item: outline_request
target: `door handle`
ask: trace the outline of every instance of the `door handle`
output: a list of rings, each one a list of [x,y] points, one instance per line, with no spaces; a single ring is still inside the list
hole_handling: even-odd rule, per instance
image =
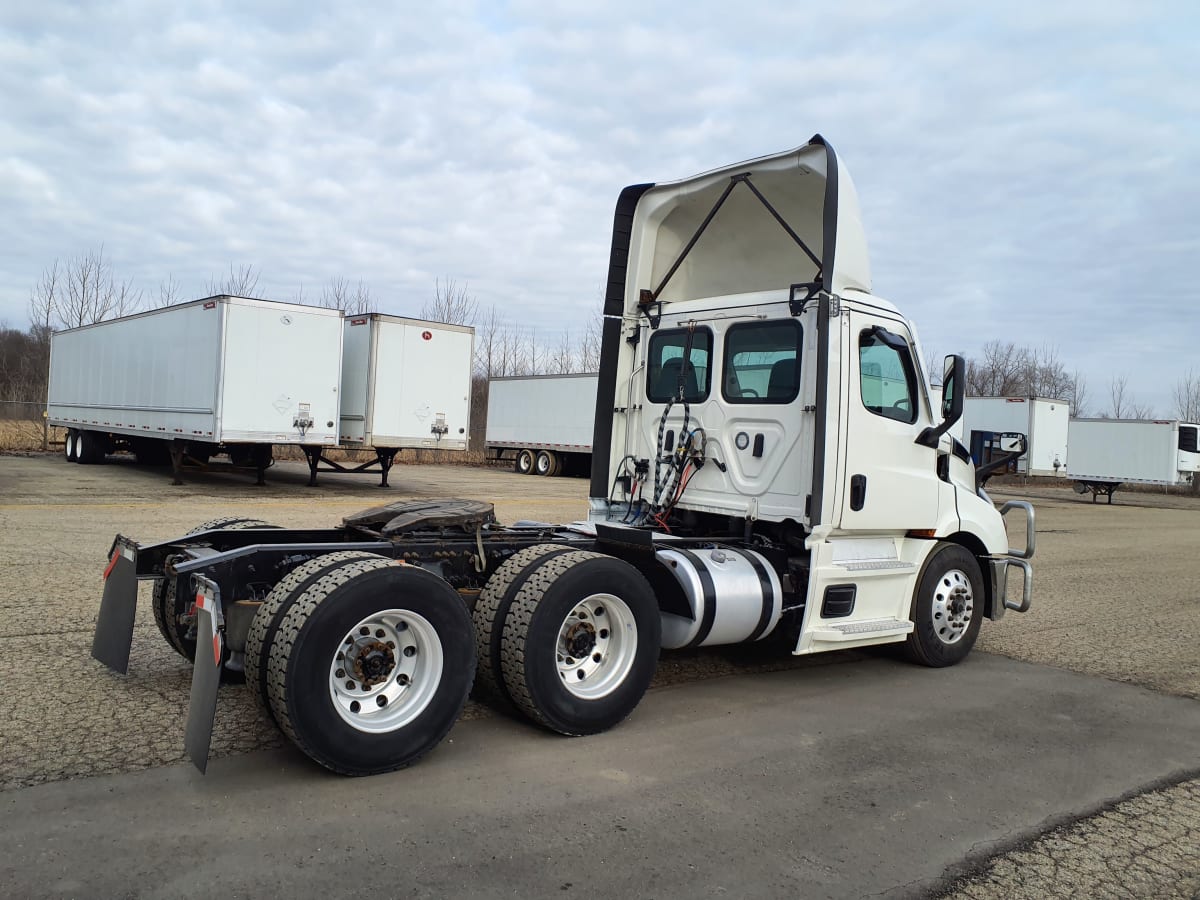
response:
[[[860,474],[852,475],[850,487],[850,506],[853,511],[858,511],[862,509],[865,503],[867,487],[867,479],[865,475]]]

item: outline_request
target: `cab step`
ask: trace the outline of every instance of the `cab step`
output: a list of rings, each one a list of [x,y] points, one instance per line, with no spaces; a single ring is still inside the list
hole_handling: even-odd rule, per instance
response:
[[[829,642],[857,641],[867,639],[907,635],[914,629],[913,621],[888,618],[836,624],[825,624],[813,630],[812,637],[814,641]]]

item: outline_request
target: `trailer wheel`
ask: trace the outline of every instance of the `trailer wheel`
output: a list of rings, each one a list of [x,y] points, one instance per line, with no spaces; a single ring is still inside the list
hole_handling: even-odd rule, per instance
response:
[[[299,748],[318,763],[340,774],[369,775],[406,767],[437,745],[454,724],[467,700],[475,669],[474,642],[469,612],[456,591],[438,576],[419,568],[378,558],[346,562],[324,574],[283,612],[269,656],[267,684],[270,702],[279,726]]]
[[[940,543],[928,559],[918,581],[910,613],[914,626],[904,645],[905,654],[910,661],[930,667],[943,667],[956,664],[967,656],[976,642],[982,623],[984,589],[978,561],[968,550],[956,544]]]
[[[512,602],[523,585],[526,577],[548,556],[569,552],[574,548],[560,544],[541,544],[522,549],[508,558],[488,580],[479,596],[473,611],[473,620],[476,642],[477,668],[475,686],[477,695],[498,697],[510,703],[510,698],[502,676],[502,642],[505,620]]]
[[[86,430],[77,432],[76,451],[76,461],[83,464],[99,464],[104,462],[107,450],[104,439],[98,433]]]
[[[328,571],[350,561],[365,559],[382,559],[379,555],[361,551],[341,551],[321,555],[299,565],[278,582],[256,612],[247,635],[245,654],[245,670],[247,674],[247,683],[258,704],[274,723],[275,719],[268,697],[267,678],[270,649],[278,630],[279,622],[289,606],[301,598],[305,591]]]
[[[524,475],[531,474],[534,468],[535,457],[533,451],[526,449],[521,449],[517,455],[514,464],[514,469],[516,473]]]
[[[502,642],[502,671],[504,682],[515,705],[533,721],[549,729],[568,735],[594,734],[609,729],[625,719],[639,703],[653,675],[661,643],[661,621],[656,599],[644,577],[628,563],[602,554],[576,551],[549,558],[528,575],[512,603],[505,621]]]
[[[156,625],[170,646],[190,661],[194,661],[196,646],[196,618],[187,614],[192,605],[192,597],[177,597],[176,580],[172,578],[159,578],[154,581],[152,593],[152,606]],[[280,527],[260,520],[234,516],[220,518],[206,522],[190,530],[187,534],[191,535],[219,528],[241,529],[272,529]],[[223,680],[236,681],[240,679],[240,674],[222,667]]]
[[[546,450],[542,450],[537,453],[535,464],[535,471],[537,475],[551,477],[557,474],[559,467],[559,463],[556,456],[553,452]]]
[[[64,456],[67,462],[77,462],[76,450],[75,449],[76,431],[72,428],[68,428],[64,440]]]

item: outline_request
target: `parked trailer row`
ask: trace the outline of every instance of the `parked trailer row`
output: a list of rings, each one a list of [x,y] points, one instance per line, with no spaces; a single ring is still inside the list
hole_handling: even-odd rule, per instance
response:
[[[963,357],[946,358],[942,402],[931,404],[915,327],[890,303],[874,295],[854,186],[830,146],[819,135],[802,147],[672,183],[633,185],[619,196],[614,222],[595,413],[588,522],[501,526],[488,502],[420,501],[369,509],[328,530],[277,529],[241,518],[212,523],[166,543],[145,544],[117,535],[109,562],[92,654],[119,672],[127,669],[140,579],[150,580],[156,620],[165,639],[195,661],[186,742],[192,761],[205,768],[221,678],[243,678],[284,733],[313,760],[339,773],[366,774],[404,767],[437,745],[460,713],[474,682],[535,724],[568,736],[610,729],[636,709],[663,650],[772,640],[799,655],[894,643],[914,662],[937,668],[965,659],[985,620],[1030,608],[1033,507],[1017,502],[998,510],[981,488],[967,452],[949,433],[962,414]],[[1010,548],[1004,516],[1025,512],[1025,547]]]
[[[52,336],[48,396],[48,423],[67,429],[63,454],[72,463],[101,463],[112,451],[131,450],[141,463],[173,463],[177,484],[184,461],[203,464],[224,453],[234,465],[255,468],[260,484],[277,445],[301,447],[309,460],[312,484],[321,461],[333,471],[347,470],[325,456],[332,447],[373,448],[377,459],[357,467],[360,472],[378,464],[384,486],[395,453],[404,448],[466,449],[473,333],[469,328],[375,314],[345,319],[340,311],[272,301],[221,295],[56,333]]]

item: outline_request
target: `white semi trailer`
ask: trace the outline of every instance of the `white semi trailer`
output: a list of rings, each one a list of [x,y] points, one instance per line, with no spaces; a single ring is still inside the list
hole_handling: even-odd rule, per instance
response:
[[[310,484],[315,484],[318,471],[333,472],[381,471],[381,486],[388,487],[388,474],[397,453],[404,449],[464,451],[468,448],[474,332],[471,327],[375,313],[347,316],[344,321],[339,447],[354,449],[371,448],[377,459],[356,466],[328,458],[322,445],[303,445],[310,469]]]
[[[1034,476],[1058,476],[1066,474],[1070,407],[1067,401],[1035,397],[966,397],[963,420],[966,441],[977,465],[985,462],[981,451],[987,444],[991,435],[1020,434],[1026,436],[1026,452],[1015,461],[1016,473]]]
[[[186,746],[196,765],[205,768],[221,677],[242,677],[292,742],[321,765],[349,775],[403,768],[437,745],[457,719],[474,684],[540,726],[569,736],[599,733],[634,711],[649,684],[661,650],[776,639],[797,655],[897,643],[914,663],[951,666],[968,655],[984,621],[1030,607],[1033,507],[1013,502],[998,510],[980,487],[968,453],[948,432],[963,412],[964,359],[946,358],[943,403],[931,405],[915,328],[891,303],[874,295],[854,186],[831,147],[819,135],[802,147],[675,182],[629,186],[616,201],[595,416],[588,521],[499,525],[487,501],[428,500],[377,506],[324,530],[269,529],[235,518],[153,545],[115,537],[92,652],[116,671],[127,671],[139,579],[153,580],[156,618],[167,641],[195,660]],[[1025,547],[1010,548],[1003,516],[1016,508],[1025,512]]]
[[[221,295],[60,332],[52,335],[48,398],[49,424],[66,428],[65,457],[73,463],[101,463],[113,450],[129,449],[143,462],[173,462],[177,482],[184,457],[207,463],[212,455],[226,453],[235,464],[255,467],[261,484],[265,468],[271,464],[274,445],[336,445],[342,341],[341,312],[287,303]]]
[[[1067,475],[1076,482],[1076,490],[1081,493],[1091,491],[1093,502],[1103,493],[1111,505],[1113,493],[1124,483],[1170,486],[1191,485],[1200,475],[1200,453],[1197,446],[1200,425],[1176,420],[1130,420],[1077,418],[1070,421]]]
[[[593,429],[595,424],[598,375],[584,374],[522,376],[492,378],[489,383],[485,444],[493,459],[512,459],[517,473],[550,476],[566,472],[586,472],[591,462]]]

